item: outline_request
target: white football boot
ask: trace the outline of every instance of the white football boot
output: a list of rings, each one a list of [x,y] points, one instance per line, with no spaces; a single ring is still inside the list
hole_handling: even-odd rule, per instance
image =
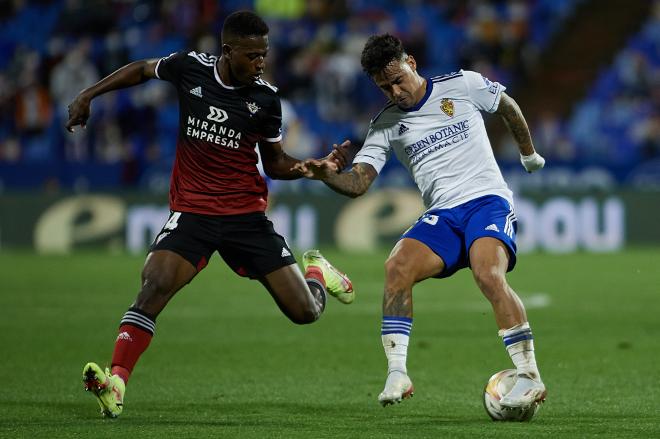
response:
[[[407,374],[398,370],[394,370],[389,373],[386,381],[384,390],[380,394],[378,398],[381,405],[385,406],[396,403],[400,403],[402,400],[413,396],[414,390],[413,384]]]
[[[544,402],[547,394],[546,387],[540,379],[535,380],[521,374],[517,378],[516,382],[510,392],[503,396],[499,404],[504,407],[513,409],[518,408],[526,408],[539,403]]]

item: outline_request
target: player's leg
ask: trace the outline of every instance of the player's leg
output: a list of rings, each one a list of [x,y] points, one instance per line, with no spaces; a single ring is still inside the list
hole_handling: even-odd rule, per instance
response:
[[[142,272],[142,287],[136,300],[122,318],[112,357],[111,369],[102,370],[96,363],[88,363],[83,370],[83,379],[86,390],[93,392],[105,416],[116,417],[122,413],[125,387],[132,371],[139,358],[149,345],[154,333],[156,317],[175,293],[195,276],[196,270],[190,263],[176,253],[164,250],[158,250],[149,254]]]
[[[475,239],[469,251],[471,267],[476,281],[480,289],[490,302],[493,308],[497,324],[500,329],[499,333],[502,337],[507,350],[518,372],[518,379],[512,391],[503,397],[501,404],[510,407],[526,407],[533,403],[544,399],[546,392],[545,387],[541,380],[535,358],[533,338],[523,303],[507,282],[506,273],[509,266],[510,249],[499,239],[488,236]]]
[[[335,288],[332,295],[352,291],[352,286],[347,278],[332,266],[317,252],[313,262],[308,261],[304,275],[297,266],[296,261],[284,238],[275,231],[272,222],[262,213],[251,213],[225,218],[222,223],[223,232],[218,247],[218,251],[227,264],[239,275],[257,279],[266,287],[284,314],[295,323],[300,324],[311,323],[319,318],[324,309],[326,300],[326,291]]]
[[[326,287],[327,292],[344,304],[349,304],[353,302],[355,297],[352,284],[347,275],[337,269],[321,254],[319,250],[314,249],[304,252],[302,261],[306,276],[316,273],[316,277],[322,276]]]
[[[469,252],[470,263],[474,279],[482,292],[490,302],[493,308],[497,325],[501,329],[514,327],[527,321],[526,312],[521,300],[508,284],[505,276],[509,263],[509,251],[502,241],[493,237],[481,237],[473,242]]]
[[[171,250],[156,250],[148,254],[141,275],[142,282],[140,291],[134,303],[124,315],[121,321],[118,335],[112,359],[112,374],[119,374],[127,384],[130,375],[141,354],[146,350],[153,336],[157,317],[172,297],[184,286],[192,280],[197,273],[196,268],[187,259]]]
[[[117,417],[122,411],[125,386],[135,365],[150,343],[154,333],[156,318],[176,292],[189,282],[205,265],[211,251],[199,245],[199,241],[190,237],[198,229],[197,220],[194,216],[183,216],[179,213],[174,212],[154,243],[146,259],[141,276],[141,288],[135,301],[122,318],[112,357],[111,368],[104,371],[95,363],[88,363],[83,369],[83,378],[85,389],[93,392],[105,416]]]
[[[325,284],[322,276],[308,275],[304,277],[296,263],[279,268],[259,279],[268,290],[282,312],[293,322],[297,324],[306,324],[314,322],[321,316],[326,304],[326,293]]]
[[[445,266],[443,260],[425,244],[419,240],[404,237],[396,243],[385,264],[385,283],[383,301],[383,317],[381,333],[381,338],[388,363],[388,374],[384,388],[379,397],[379,402],[384,406],[398,402],[412,395],[414,389],[411,381],[407,374],[406,360],[410,334],[413,318],[413,311],[412,288],[415,283],[438,274],[442,272]]]
[[[156,317],[175,293],[191,280],[196,274],[195,268],[181,256],[171,251],[157,250],[148,255],[142,273],[142,287],[136,300],[122,318],[112,357],[111,368],[104,371],[95,363],[88,363],[83,370],[83,379],[86,390],[94,393],[104,416],[117,417],[122,413],[125,387],[136,363],[149,345],[154,333]]]
[[[308,250],[303,256],[304,276],[295,264],[288,265],[269,273],[260,279],[271,294],[283,313],[295,323],[304,324],[316,321],[324,310],[328,292],[344,304],[349,304],[353,302],[355,294],[350,279],[327,261],[318,250]]]

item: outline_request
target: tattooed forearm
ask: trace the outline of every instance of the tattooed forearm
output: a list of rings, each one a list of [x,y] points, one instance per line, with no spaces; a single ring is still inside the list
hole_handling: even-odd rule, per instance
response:
[[[363,163],[357,163],[350,171],[337,174],[333,174],[323,179],[324,183],[332,189],[340,194],[348,196],[352,198],[358,197],[366,192],[377,175],[376,170],[370,165]]]
[[[390,291],[386,290],[383,299],[383,315],[388,316],[395,316],[412,318],[412,290],[400,290]]]
[[[530,155],[535,152],[529,129],[521,110],[517,103],[510,97],[506,93],[502,93],[499,106],[496,113],[502,116],[505,123],[517,144],[521,154],[526,155]]]

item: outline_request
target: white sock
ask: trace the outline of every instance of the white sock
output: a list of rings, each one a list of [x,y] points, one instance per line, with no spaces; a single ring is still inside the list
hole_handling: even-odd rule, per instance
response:
[[[409,337],[413,319],[404,317],[392,317],[384,316],[382,324],[381,337],[384,349],[388,362],[388,373],[395,370],[407,373],[406,363],[407,357],[407,350],[409,342]]]
[[[516,368],[519,375],[525,375],[534,380],[540,380],[540,375],[535,358],[533,338],[528,321],[508,329],[500,330],[498,333],[503,339],[507,351],[512,361]]]

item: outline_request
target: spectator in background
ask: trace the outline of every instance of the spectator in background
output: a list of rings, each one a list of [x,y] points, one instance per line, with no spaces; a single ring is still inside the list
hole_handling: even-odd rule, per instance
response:
[[[556,114],[547,111],[542,113],[536,122],[534,131],[535,135],[535,140],[539,149],[548,152],[546,156],[556,159],[566,161],[575,159],[575,149],[573,144],[567,137],[561,120]]]
[[[52,70],[50,85],[50,93],[54,101],[57,120],[66,120],[68,104],[76,97],[80,89],[94,84],[99,78],[98,68],[89,60],[91,45],[91,39],[83,39],[70,50],[67,54]],[[74,135],[64,138],[64,157],[66,161],[80,162],[90,159],[90,152],[88,148],[88,137],[83,129]]]
[[[23,148],[22,156],[28,160],[47,160],[49,156],[49,144],[46,132],[50,124],[52,115],[50,97],[45,87],[40,83],[38,78],[41,59],[38,53],[32,51],[24,57],[19,78],[18,89],[15,98],[15,112],[14,117],[16,130],[20,134],[19,138]]]
[[[660,158],[660,114],[656,113],[647,118],[641,120],[632,127],[632,136],[640,148],[640,154],[643,159],[649,159]]]

